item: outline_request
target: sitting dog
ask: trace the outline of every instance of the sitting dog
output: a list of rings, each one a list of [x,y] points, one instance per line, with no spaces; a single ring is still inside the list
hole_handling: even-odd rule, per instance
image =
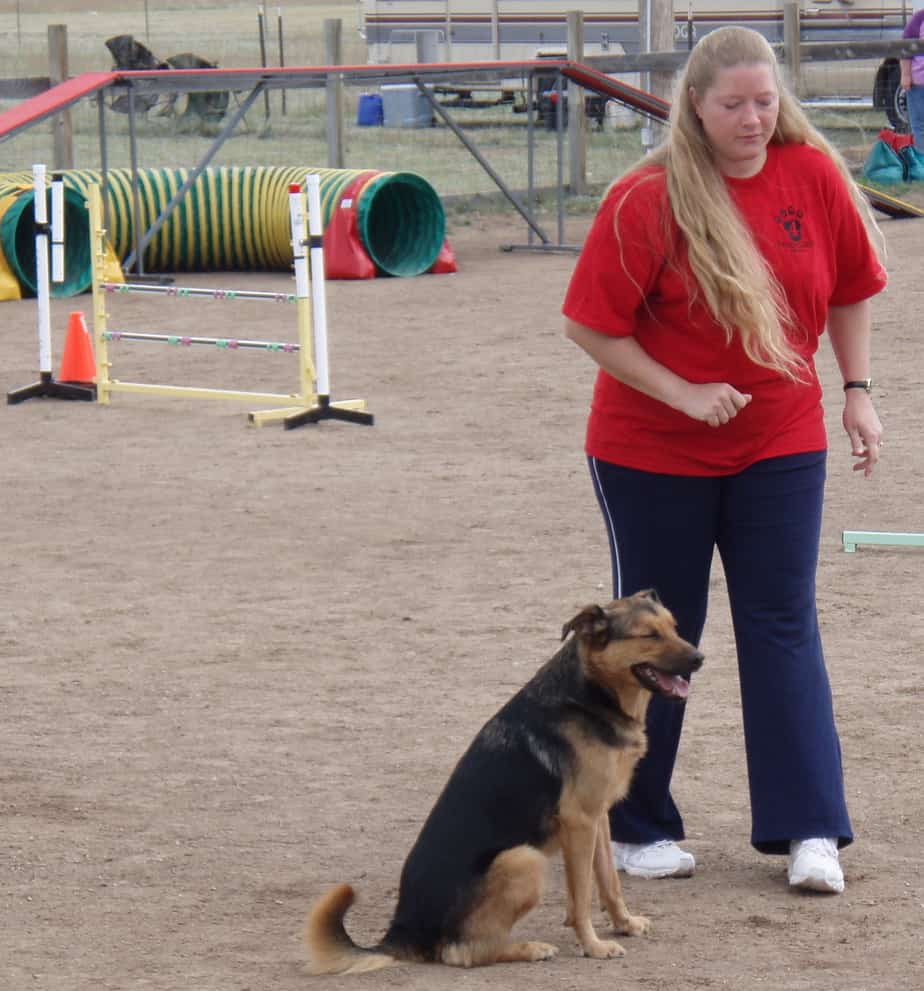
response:
[[[557,947],[542,942],[510,942],[510,931],[541,899],[548,857],[562,851],[567,885],[567,925],[573,926],[584,953],[593,959],[623,956],[619,942],[599,939],[591,921],[593,879],[617,933],[635,936],[649,931],[648,919],[628,914],[611,853],[608,809],[626,794],[636,763],[646,750],[645,715],[652,692],[680,701],[688,696],[690,675],[703,664],[699,650],[678,636],[674,619],[651,590],[601,606],[588,606],[563,627],[562,639],[568,641],[480,731],[455,768],[403,866],[397,907],[386,935],[375,949],[360,949],[348,936],[342,922],[356,895],[348,883],[334,887],[309,910],[304,932],[312,974],[354,973],[374,970],[399,960],[442,963],[466,967],[502,962],[545,960],[557,953]]]

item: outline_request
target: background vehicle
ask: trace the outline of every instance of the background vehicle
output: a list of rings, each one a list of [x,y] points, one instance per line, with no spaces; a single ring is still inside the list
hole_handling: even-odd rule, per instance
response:
[[[874,84],[873,101],[874,108],[884,112],[891,126],[900,133],[908,132],[910,128],[908,116],[906,94],[900,83],[900,67],[898,59],[887,59],[880,64],[877,70]]]
[[[641,49],[638,0],[389,0],[359,0],[360,30],[366,41],[370,63],[455,62],[534,59],[539,50],[565,49],[567,11],[580,8],[584,14],[585,50],[588,55],[635,53]],[[907,127],[897,60],[866,59],[803,63],[803,96],[808,99],[865,100],[886,113],[891,124],[903,130]],[[913,10],[912,0],[801,0],[801,35],[803,42],[897,40]],[[783,41],[783,0],[675,0],[675,48],[688,48],[691,32],[694,39],[727,23],[742,23],[761,31],[772,43]]]

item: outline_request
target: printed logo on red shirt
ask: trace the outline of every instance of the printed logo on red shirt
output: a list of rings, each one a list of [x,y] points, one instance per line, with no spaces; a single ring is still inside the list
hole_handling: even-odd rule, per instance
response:
[[[787,236],[787,240],[778,242],[781,247],[785,247],[791,250],[800,251],[809,250],[812,246],[812,241],[807,239],[803,221],[805,210],[790,205],[780,210],[775,219]]]

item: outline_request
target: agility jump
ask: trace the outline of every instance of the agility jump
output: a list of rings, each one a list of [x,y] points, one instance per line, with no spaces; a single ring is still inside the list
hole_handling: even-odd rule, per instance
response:
[[[306,239],[306,194],[297,183],[288,188],[296,288],[295,294],[241,290],[197,288],[106,282],[101,278],[107,233],[102,224],[102,203],[99,185],[90,186],[88,192],[91,245],[93,309],[97,402],[108,404],[112,394],[118,392],[190,398],[237,400],[259,403],[283,403],[275,408],[249,413],[249,420],[256,425],[282,420],[285,430],[330,418],[369,425],[375,422],[362,399],[331,402],[329,392],[323,258],[323,241],[320,229],[314,234],[314,222],[320,227],[320,201],[318,176],[306,176],[308,211],[312,224],[311,240]],[[229,350],[258,350],[299,354],[299,391],[283,394],[121,381],[112,377],[109,345],[120,341],[181,345],[207,345]],[[109,330],[106,296],[123,293],[163,295],[179,298],[203,297],[220,300],[252,299],[295,303],[298,332],[298,342],[274,342]],[[306,246],[312,250],[310,271]]]
[[[31,385],[9,392],[7,396],[7,404],[16,404],[35,397],[93,401],[96,395],[93,385],[56,381],[53,376],[50,318],[50,281],[60,282],[64,281],[64,185],[59,175],[54,175],[51,185],[52,218],[49,225],[46,197],[46,166],[36,163],[33,167],[33,201],[35,236],[36,289],[39,350],[39,379]],[[51,250],[51,271],[49,274],[49,234]]]

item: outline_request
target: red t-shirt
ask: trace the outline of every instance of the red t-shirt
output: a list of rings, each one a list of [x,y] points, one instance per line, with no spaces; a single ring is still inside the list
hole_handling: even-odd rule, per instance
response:
[[[685,241],[671,216],[666,233],[662,218],[669,209],[664,169],[652,166],[629,175],[615,185],[601,205],[572,276],[562,309],[567,318],[611,337],[633,335],[650,356],[690,382],[727,382],[754,399],[728,423],[715,429],[621,383],[601,369],[596,380],[586,438],[587,454],[609,462],[652,472],[686,475],[729,475],[767,457],[825,449],[826,441],[820,386],[812,359],[826,324],[829,305],[848,305],[868,298],[883,289],[887,278],[874,252],[862,220],[836,167],[825,154],[808,145],[770,144],[762,172],[748,179],[725,178],[729,192],[785,293],[794,317],[789,343],[808,363],[808,382],[796,383],[749,360],[736,333],[728,344],[724,330],[714,321],[701,292],[688,291],[696,283],[687,260]]]

